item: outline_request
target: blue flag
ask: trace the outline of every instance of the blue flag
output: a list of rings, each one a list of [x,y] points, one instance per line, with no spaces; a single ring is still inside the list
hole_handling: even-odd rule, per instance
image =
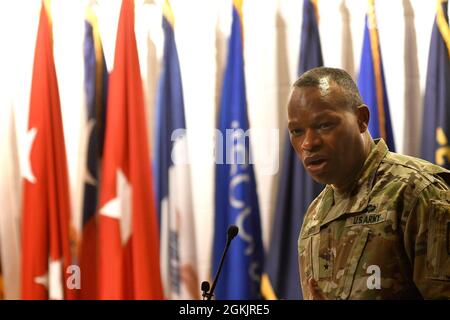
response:
[[[447,12],[447,2],[443,0],[441,4],[438,8],[436,17],[432,32],[429,55],[424,106],[421,151],[421,156],[427,160],[450,169],[450,148],[448,139],[450,132],[450,64],[449,60],[450,54],[450,33]]]
[[[242,26],[242,1],[234,1],[231,37],[229,41],[227,61],[220,105],[219,128],[223,138],[223,144],[218,147],[225,159],[221,158],[224,164],[216,163],[215,190],[215,220],[213,250],[213,273],[216,274],[227,239],[227,227],[233,223],[239,227],[239,233],[230,246],[215,293],[216,299],[260,299],[260,281],[263,264],[263,248],[261,234],[260,217],[255,177],[252,164],[249,163],[249,140],[245,134],[249,127],[247,111],[244,70]]]
[[[369,131],[373,138],[383,138],[391,151],[395,151],[395,146],[393,133],[391,123],[388,98],[385,83],[384,73],[375,15],[374,3],[369,1],[369,9],[365,21],[365,25],[363,45],[358,81],[358,85],[363,101],[368,105],[370,112]]]
[[[84,64],[85,77],[84,85],[86,97],[86,123],[87,139],[84,169],[82,173],[84,176],[84,190],[82,208],[83,208],[82,223],[82,232],[79,250],[79,261],[80,267],[83,271],[82,284],[83,290],[80,291],[80,299],[97,299],[97,268],[96,260],[98,255],[97,248],[97,222],[95,218],[95,214],[97,209],[99,181],[99,170],[104,137],[108,75],[97,23],[97,19],[91,7],[88,6],[86,12],[85,30],[84,51]]]
[[[85,84],[87,116],[88,141],[87,164],[87,170],[85,184],[83,211],[83,224],[86,224],[95,213],[97,204],[99,160],[102,153],[103,140],[104,134],[104,126],[106,114],[106,105],[108,74],[102,48],[96,19],[91,12],[85,22],[84,61],[85,59]]]
[[[270,282],[264,282],[263,287],[264,296],[268,297],[266,286],[270,283],[275,296],[280,299],[302,299],[298,265],[297,242],[304,214],[312,201],[324,187],[313,181],[304,168],[290,142],[289,133],[287,135],[281,174],[269,252],[265,266]],[[323,64],[319,32],[314,3],[309,0],[304,0],[299,68],[299,75],[312,68],[322,66]]]
[[[156,191],[158,202],[158,215],[160,223],[162,219],[161,215],[162,211],[161,206],[161,202],[169,194],[168,178],[169,168],[173,163],[171,156],[171,152],[173,145],[171,138],[172,132],[177,129],[185,129],[184,103],[181,78],[178,55],[174,37],[173,27],[166,16],[164,14],[162,23],[164,34],[164,52],[161,76],[159,84],[157,99],[157,123],[156,127],[157,131],[156,146],[157,154],[155,158],[155,169]]]
[[[165,298],[170,299],[199,299],[199,283],[197,273],[196,247],[194,221],[191,193],[190,170],[188,163],[188,153],[182,82],[178,56],[174,33],[174,18],[170,3],[166,0],[163,7],[164,52],[163,65],[157,100],[157,145],[156,170],[158,213],[160,221],[161,255],[161,272]]]

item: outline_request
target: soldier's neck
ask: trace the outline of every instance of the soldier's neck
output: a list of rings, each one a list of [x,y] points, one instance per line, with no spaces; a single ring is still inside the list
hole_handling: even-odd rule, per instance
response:
[[[353,174],[348,177],[344,182],[337,185],[336,184],[332,185],[333,189],[341,196],[345,196],[345,194],[350,193],[352,190],[359,177],[364,164],[370,153],[375,144],[367,130],[363,135],[363,142],[364,140],[362,156],[360,160],[353,171]]]

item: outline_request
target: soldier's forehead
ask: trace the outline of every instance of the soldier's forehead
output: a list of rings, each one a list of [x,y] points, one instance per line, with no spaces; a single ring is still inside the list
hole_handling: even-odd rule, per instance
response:
[[[319,78],[319,83],[318,88],[323,96],[329,93],[330,91],[331,81],[327,75],[326,77]]]

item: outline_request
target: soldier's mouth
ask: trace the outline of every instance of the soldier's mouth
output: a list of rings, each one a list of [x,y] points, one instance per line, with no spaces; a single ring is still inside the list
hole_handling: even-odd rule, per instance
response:
[[[326,159],[311,159],[308,161],[305,160],[305,164],[306,168],[311,174],[315,174],[320,172],[323,171],[328,162]]]

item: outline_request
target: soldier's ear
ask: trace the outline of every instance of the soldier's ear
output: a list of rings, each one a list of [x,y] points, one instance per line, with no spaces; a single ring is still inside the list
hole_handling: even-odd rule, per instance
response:
[[[363,104],[359,106],[358,106],[356,110],[356,114],[358,123],[358,128],[359,126],[360,133],[365,133],[363,132],[367,131],[370,117],[370,113],[368,108],[367,105]]]

